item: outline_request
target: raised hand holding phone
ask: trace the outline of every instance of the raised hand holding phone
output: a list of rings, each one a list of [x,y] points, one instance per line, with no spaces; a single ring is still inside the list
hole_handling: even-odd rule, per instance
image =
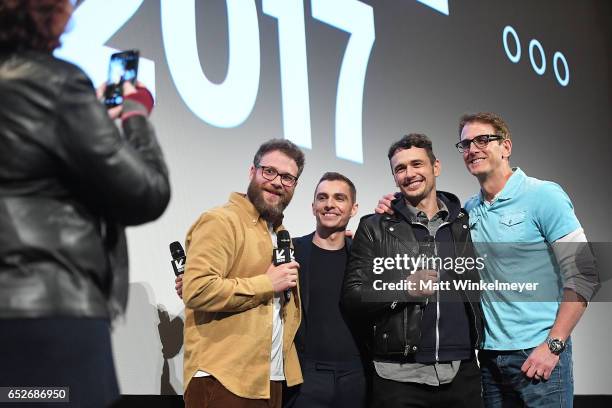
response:
[[[121,116],[123,109],[123,105],[121,104],[107,109],[108,115],[113,120],[118,118]],[[129,82],[124,82],[122,86],[123,88],[123,95],[124,101],[128,96],[137,92],[137,88]],[[106,83],[102,83],[96,90],[97,97],[101,100],[104,96],[107,85]],[[144,85],[137,83],[137,86],[144,88]]]
[[[109,63],[108,77],[103,95],[103,102],[109,109],[122,104],[125,96],[124,91],[124,84],[129,83],[135,86],[138,72],[139,50],[129,50],[112,54]]]

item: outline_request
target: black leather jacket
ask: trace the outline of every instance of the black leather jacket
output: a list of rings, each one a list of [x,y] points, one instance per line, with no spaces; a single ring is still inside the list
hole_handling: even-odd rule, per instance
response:
[[[372,301],[376,295],[372,290],[372,283],[377,277],[373,272],[373,258],[378,257],[388,257],[395,258],[397,254],[417,257],[421,250],[411,225],[396,211],[394,215],[380,214],[369,215],[362,218],[354,238],[351,253],[344,280],[341,304],[349,312],[369,322],[371,329],[371,354],[377,359],[396,361],[408,361],[419,349],[424,303],[409,297],[405,292],[401,292],[394,301]],[[455,257],[475,257],[469,231],[468,215],[462,210],[450,221]],[[474,342],[474,348],[478,348],[482,339],[483,321],[479,292],[472,291],[461,293],[465,306],[468,311],[471,337]],[[454,279],[478,281],[479,277],[477,270],[469,270],[461,275],[456,275]]]
[[[97,99],[90,80],[78,67],[41,52],[26,51],[0,55],[0,254],[0,318],[61,316],[82,317],[108,317],[124,311],[127,299],[127,250],[123,226],[140,224],[156,219],[166,208],[170,195],[168,172],[152,128],[145,116],[132,116],[123,122],[123,135],[109,118],[104,107]]]

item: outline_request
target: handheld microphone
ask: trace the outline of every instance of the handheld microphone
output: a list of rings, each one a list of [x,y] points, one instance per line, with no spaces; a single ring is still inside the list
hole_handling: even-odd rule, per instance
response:
[[[431,235],[427,235],[424,240],[420,242],[419,243],[420,254],[425,256],[428,257],[435,257],[437,252],[436,247],[435,237]]]
[[[291,241],[290,235],[287,230],[282,230],[277,233],[277,247],[273,251],[273,262],[275,266],[290,262],[294,260],[294,250],[290,247]],[[285,289],[284,294],[285,300],[288,302],[291,296],[291,289]]]
[[[185,252],[181,244],[177,241],[170,243],[169,247],[172,258],[171,264],[175,275],[178,276],[184,273],[185,269],[186,257]]]

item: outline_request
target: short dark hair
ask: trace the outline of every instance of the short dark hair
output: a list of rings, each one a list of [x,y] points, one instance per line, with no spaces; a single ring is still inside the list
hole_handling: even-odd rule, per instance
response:
[[[404,136],[399,140],[392,144],[388,152],[388,158],[390,162],[392,158],[398,151],[413,148],[411,147],[421,148],[425,149],[430,160],[433,165],[436,160],[436,158],[433,152],[433,148],[431,140],[424,134],[416,133],[411,133]]]
[[[50,52],[59,46],[61,33],[53,33],[54,26],[57,16],[63,12],[68,0],[1,0],[0,5],[0,52],[8,52],[26,50],[32,50]]]
[[[324,181],[342,181],[347,184],[349,188],[352,201],[354,204],[356,201],[356,189],[354,183],[347,177],[340,173],[336,172],[325,172],[321,178],[318,182],[315,188],[315,196],[319,185]]]
[[[297,178],[301,175],[304,167],[305,161],[304,153],[299,148],[299,147],[289,140],[281,139],[271,139],[260,146],[253,159],[253,166],[258,167],[263,156],[270,152],[279,151],[294,160],[298,168]]]
[[[475,122],[479,122],[491,125],[495,130],[496,134],[503,137],[503,139],[511,139],[511,134],[508,126],[506,123],[498,114],[490,112],[477,112],[479,113],[464,114],[460,119],[459,127],[458,131],[459,135],[459,138],[461,138],[461,133],[465,125],[469,123]]]

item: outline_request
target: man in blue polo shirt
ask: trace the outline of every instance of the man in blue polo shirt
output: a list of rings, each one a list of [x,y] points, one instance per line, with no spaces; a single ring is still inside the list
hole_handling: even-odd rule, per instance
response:
[[[484,282],[509,283],[532,283],[537,289],[521,291],[485,290],[482,294],[482,304],[486,322],[483,348],[479,354],[483,385],[483,397],[487,407],[535,406],[540,407],[571,407],[573,402],[573,383],[570,335],[598,287],[597,275],[592,262],[588,256],[577,261],[577,257],[591,251],[585,251],[586,238],[568,196],[558,184],[529,177],[519,168],[512,168],[509,162],[512,150],[509,128],[500,116],[492,113],[478,113],[462,116],[459,128],[460,141],[456,146],[461,153],[468,171],[479,180],[481,192],[467,201],[465,208],[469,213],[471,233],[478,255],[485,256],[486,271],[481,276]]]

